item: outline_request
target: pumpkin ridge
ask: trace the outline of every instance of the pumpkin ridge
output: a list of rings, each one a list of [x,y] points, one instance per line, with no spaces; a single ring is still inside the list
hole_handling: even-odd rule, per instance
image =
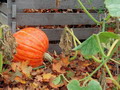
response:
[[[42,53],[35,53],[27,51],[27,54],[25,50],[20,50],[22,49],[17,48],[17,53],[21,56],[22,56],[34,59],[38,59],[44,57],[40,55],[44,54]],[[42,57],[39,57],[40,56]]]
[[[25,44],[21,43],[19,43],[18,47],[23,49],[24,51],[24,49],[27,50],[29,49],[30,52],[30,49],[33,53],[35,50],[36,54],[38,52],[39,53],[40,52],[44,53],[45,52],[39,49],[37,49],[33,47],[27,45],[27,47]],[[21,46],[22,46],[22,47],[21,48]]]
[[[36,40],[37,40],[37,42],[41,41],[33,36],[33,35],[21,30],[20,32],[26,33],[28,35]],[[43,46],[41,47],[45,49],[44,45],[42,44],[44,43],[39,43]],[[41,38],[41,40],[42,40],[42,39]]]
[[[16,41],[21,42],[17,44],[19,45],[20,44],[25,45],[29,47],[33,48],[40,51],[45,52],[43,51],[39,48],[41,46],[37,45],[37,47],[32,46],[34,45],[28,44],[22,41],[20,37],[17,37]],[[35,45],[36,45],[34,42],[32,43]],[[31,40],[27,40],[30,41],[31,43]]]

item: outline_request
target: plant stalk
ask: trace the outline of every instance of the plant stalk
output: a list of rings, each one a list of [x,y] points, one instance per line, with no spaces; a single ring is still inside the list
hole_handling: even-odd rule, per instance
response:
[[[96,23],[98,24],[96,25],[100,25],[100,22],[97,20],[90,14],[81,1],[82,0],[78,0],[79,3],[82,8],[87,15]]]

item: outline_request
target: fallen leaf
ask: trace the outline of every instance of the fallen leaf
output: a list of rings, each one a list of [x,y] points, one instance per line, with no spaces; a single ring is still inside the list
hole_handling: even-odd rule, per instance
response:
[[[32,67],[28,66],[24,67],[24,66],[20,69],[22,69],[22,74],[23,72],[26,77],[30,77],[31,75],[30,74],[32,70]]]
[[[62,63],[63,61],[63,66],[67,66],[66,67],[70,64],[69,57],[69,56],[64,57],[66,56],[62,56],[61,59]]]
[[[64,84],[64,82],[62,82],[56,85],[53,83],[53,80],[56,78],[51,78],[49,84],[52,88],[58,88],[63,86]]]
[[[23,84],[26,84],[26,81],[24,80],[21,79],[23,78],[16,76],[14,79],[15,81]]]
[[[50,73],[46,73],[48,74],[44,74],[42,75],[44,83],[45,82],[49,82],[50,78],[54,77],[56,76]]]
[[[20,62],[12,62],[11,67],[14,72],[17,70],[21,71],[20,70],[21,63]]]
[[[42,79],[42,75],[38,75],[34,78],[38,81],[41,82],[44,81]]]
[[[63,63],[64,62],[60,61],[56,63],[53,63],[52,66],[52,70],[57,72],[60,73],[65,73],[65,71],[66,70],[62,69],[63,65]]]

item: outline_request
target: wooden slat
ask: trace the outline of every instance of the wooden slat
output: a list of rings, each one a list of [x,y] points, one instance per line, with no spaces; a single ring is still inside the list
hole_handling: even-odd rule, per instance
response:
[[[70,25],[85,24],[96,24],[84,13],[78,13],[80,14],[76,13],[18,13],[17,16],[16,20],[18,25]],[[97,13],[92,13],[93,16],[97,19],[99,19],[99,17]]]
[[[74,34],[78,37],[76,38],[83,40],[81,39],[86,39],[87,38],[94,33],[100,32],[99,31],[99,29],[97,28],[73,28],[74,32]],[[50,41],[55,41],[60,40],[61,34],[63,30],[64,29],[44,29],[43,31],[46,33]]]
[[[7,15],[7,14],[9,11],[7,7],[7,3],[3,3],[1,4],[0,5],[0,12],[1,12]]]
[[[71,8],[72,9],[76,9],[76,7],[79,7],[79,4],[77,0],[60,0],[60,1],[60,3],[59,7],[56,7],[56,2],[59,1],[59,0],[16,0],[16,4],[18,7],[18,9],[32,8],[35,9],[44,9],[44,8],[48,9],[55,8],[66,9]],[[81,0],[83,3],[83,5],[84,3],[87,8],[91,8],[96,7],[94,8],[99,8],[104,5],[102,0],[91,0],[91,2],[90,4],[89,2],[90,0]]]
[[[2,13],[0,13],[0,23],[4,24],[8,24],[8,21],[7,16]]]
[[[49,47],[48,51],[51,52],[57,51],[55,52],[60,53],[61,53],[61,47],[60,49],[59,44],[50,44]]]

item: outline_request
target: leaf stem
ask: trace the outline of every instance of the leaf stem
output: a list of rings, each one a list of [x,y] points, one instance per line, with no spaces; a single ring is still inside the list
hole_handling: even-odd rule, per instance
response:
[[[103,61],[98,59],[94,56],[92,56],[92,59],[97,62],[100,63]]]
[[[107,60],[104,60],[92,73],[88,76],[84,78],[79,80],[80,81],[81,81],[85,80],[89,78],[97,72],[104,64],[105,62],[106,64]]]
[[[120,64],[120,62],[117,61],[113,59],[109,59],[112,61],[118,64]]]
[[[101,45],[100,40],[98,35],[95,35],[97,40],[100,51],[103,57],[107,58],[107,56],[105,55]]]
[[[74,60],[77,56],[78,52],[79,51],[75,51],[75,55],[74,56],[70,58],[70,61]],[[73,38],[74,46],[77,47],[77,44],[75,38]],[[71,31],[74,36],[74,33],[72,29],[71,30]]]
[[[65,74],[61,74],[61,75],[64,79],[66,81],[69,83],[69,80],[63,75]]]
[[[116,45],[119,41],[119,39],[115,40],[110,49],[108,53],[107,54],[108,57],[110,57],[113,52],[113,50]]]
[[[80,5],[84,11],[93,21],[99,25],[100,25],[100,22],[97,20],[90,14],[81,1],[82,0],[78,0],[78,1]]]
[[[65,27],[65,28],[73,37],[77,42],[78,44],[82,44],[81,43],[75,35],[70,31],[68,27]]]
[[[111,79],[116,86],[120,89],[120,85],[119,84],[113,77],[107,65],[106,64],[105,62],[104,66],[105,66],[108,73]]]

